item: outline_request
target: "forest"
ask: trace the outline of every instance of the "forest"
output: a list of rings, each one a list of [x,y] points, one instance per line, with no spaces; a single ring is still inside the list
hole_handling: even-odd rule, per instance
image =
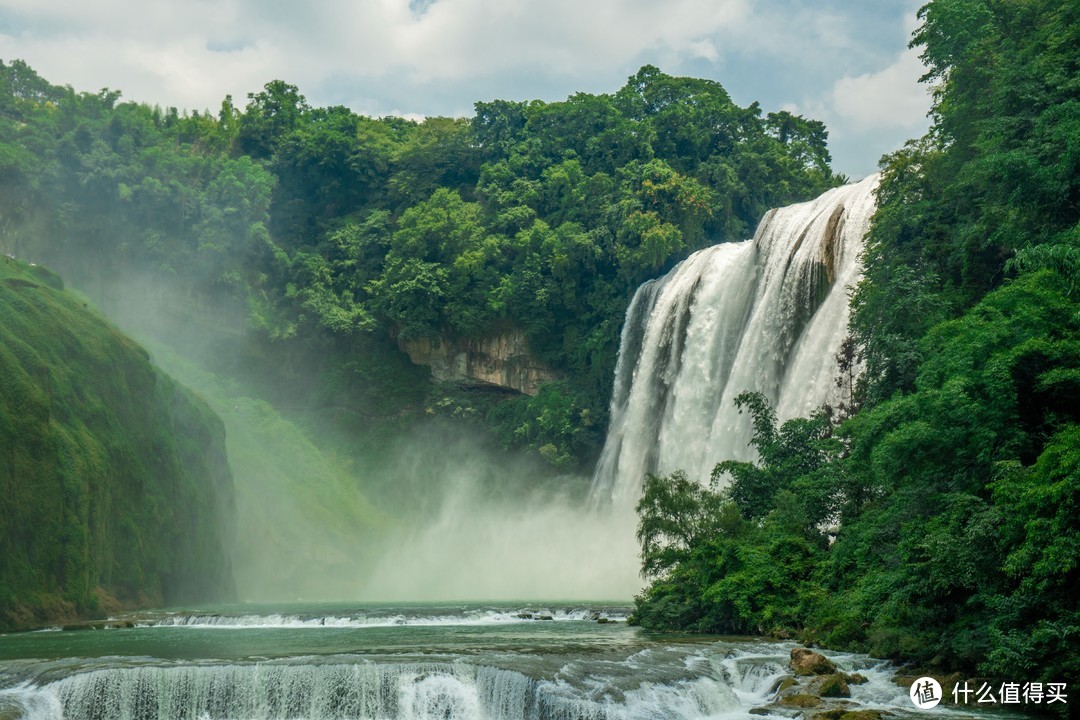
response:
[[[114,90],[86,93],[50,84],[19,60],[0,68],[0,249],[54,267],[105,307],[128,285],[150,286],[167,311],[198,324],[209,306],[232,356],[283,404],[304,408],[323,433],[369,436],[435,412],[473,418],[506,446],[532,448],[559,468],[585,468],[602,445],[622,317],[635,288],[702,246],[748,237],[766,209],[811,197],[843,180],[830,170],[824,125],[792,114],[737,106],[716,81],[671,77],[646,65],[613,95],[577,94],[562,102],[484,102],[470,119],[430,118],[422,122],[362,117],[343,107],[311,108],[297,87],[276,79],[251,96],[242,112],[227,97],[216,114],[124,103]],[[510,329],[523,332],[531,353],[559,377],[533,396],[432,388],[398,348],[405,340],[481,338]]]
[[[622,319],[635,289],[702,247],[749,237],[765,210],[810,198],[847,180],[831,170],[824,123],[782,111],[737,106],[716,81],[671,76],[645,65],[613,94],[576,94],[561,102],[480,101],[472,118],[368,118],[343,107],[312,108],[296,86],[274,79],[239,107],[227,97],[215,113],[126,103],[116,91],[83,92],[49,83],[21,60],[0,63],[0,252],[51,266],[105,309],[121,304],[161,307],[172,321],[145,320],[183,345],[185,326],[213,348],[212,371],[244,379],[328,441],[362,449],[433,415],[479,428],[503,447],[526,449],[561,471],[588,472],[603,442]],[[737,401],[754,418],[756,464],[717,458],[713,488],[682,473],[648,478],[639,507],[643,573],[650,584],[637,599],[634,621],[649,630],[770,634],[990,677],[1053,681],[1080,677],[1080,336],[1080,56],[1080,5],[1049,0],[933,0],[922,8],[912,45],[920,48],[934,96],[931,131],[885,157],[862,283],[853,292],[851,338],[835,362],[845,402],[781,424],[766,397],[748,392]],[[532,353],[558,376],[531,395],[434,383],[402,351],[403,342],[485,338],[513,329],[523,332]]]

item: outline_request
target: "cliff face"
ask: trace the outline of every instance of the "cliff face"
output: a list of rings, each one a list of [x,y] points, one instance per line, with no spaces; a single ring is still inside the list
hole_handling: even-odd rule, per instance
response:
[[[554,380],[559,377],[555,371],[530,355],[523,331],[513,329],[506,332],[480,339],[450,341],[445,338],[400,341],[399,345],[414,364],[431,366],[433,380],[444,382],[454,382],[493,386],[510,389],[529,395],[535,395],[542,383]]]
[[[231,596],[231,570],[223,547],[231,529],[234,500],[221,420],[201,401],[155,368],[144,350],[63,289],[59,279],[47,271],[0,256],[0,559],[0,630],[93,615],[113,604],[141,605],[209,600]]]

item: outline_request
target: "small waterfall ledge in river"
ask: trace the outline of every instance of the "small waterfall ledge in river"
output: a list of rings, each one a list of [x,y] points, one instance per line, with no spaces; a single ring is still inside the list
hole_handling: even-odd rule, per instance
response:
[[[594,499],[627,506],[637,501],[645,473],[668,473],[680,468],[699,481],[707,478],[714,464],[725,459],[753,460],[751,419],[734,406],[734,397],[747,390],[762,392],[775,406],[780,421],[806,414],[830,399],[835,389],[836,355],[847,332],[849,292],[860,276],[863,241],[875,206],[874,193],[879,176],[873,175],[860,182],[831,190],[812,201],[768,211],[751,241],[720,244],[693,254],[663,277],[643,284],[635,294],[624,321],[612,401],[610,426],[593,485]]]
[[[736,689],[708,674],[657,685],[648,684],[623,692],[598,682],[599,688],[578,687],[571,681],[536,680],[520,672],[461,661],[405,663],[378,663],[360,658],[342,664],[276,663],[126,667],[79,673],[39,689],[19,688],[29,720],[64,717],[73,720],[178,720],[183,718],[225,720],[326,720],[443,720],[616,720],[658,717],[694,719],[738,712],[741,702]],[[750,693],[756,700],[784,668],[761,666],[759,675],[740,682],[743,686],[757,680]]]
[[[73,661],[56,661],[23,670],[37,676],[0,691],[0,716],[32,720],[398,720],[707,720],[747,718],[749,709],[769,704],[777,681],[788,673],[787,658],[791,646],[775,643],[717,642],[637,648],[630,653],[571,654],[548,658],[503,653],[490,658],[448,657],[365,657],[342,655],[235,661],[168,662],[149,658],[85,660],[86,668]],[[902,709],[908,704],[906,692],[892,682],[889,665],[857,656],[832,656],[842,667],[862,673],[870,682],[852,689],[854,706]]]

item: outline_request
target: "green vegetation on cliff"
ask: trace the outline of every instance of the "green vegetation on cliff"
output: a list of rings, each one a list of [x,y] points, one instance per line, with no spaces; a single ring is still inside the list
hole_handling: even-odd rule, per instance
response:
[[[853,342],[841,362],[862,361],[867,374],[845,408],[777,425],[775,414],[762,396],[743,395],[739,402],[754,418],[759,462],[718,464],[731,483],[721,494],[690,484],[681,475],[649,479],[639,510],[646,571],[655,581],[638,599],[636,620],[646,627],[724,632],[800,632],[824,644],[1016,681],[1069,681],[1080,676],[1080,318],[1076,301],[1080,231],[1080,64],[1080,5],[1049,1],[932,0],[919,13],[923,23],[915,35],[936,86],[931,133],[883,160],[879,204],[868,241],[865,278],[854,296]]]
[[[233,492],[221,421],[203,403],[151,365],[147,353],[63,288],[59,278],[46,269],[0,256],[0,559],[0,628],[19,627],[94,613],[116,603],[141,605],[197,601],[231,596],[232,578],[225,546],[232,532]]]
[[[49,84],[19,60],[0,67],[0,249],[53,266],[115,317],[126,306],[151,304],[226,324],[245,336],[228,352],[246,356],[245,372],[264,371],[275,402],[351,422],[351,435],[423,416],[444,394],[437,389],[431,398],[396,341],[421,338],[476,339],[515,328],[525,333],[531,354],[565,379],[535,398],[498,395],[476,400],[472,414],[509,444],[532,446],[558,465],[585,464],[602,439],[622,317],[635,288],[702,246],[746,238],[767,208],[810,198],[840,181],[830,170],[824,125],[811,119],[734,104],[720,83],[669,76],[647,65],[614,94],[576,94],[562,102],[480,102],[471,119],[430,118],[422,122],[362,117],[342,107],[311,108],[298,88],[276,79],[252,95],[242,111],[227,98],[217,113],[186,113],[120,102],[117,92],[81,93]]]

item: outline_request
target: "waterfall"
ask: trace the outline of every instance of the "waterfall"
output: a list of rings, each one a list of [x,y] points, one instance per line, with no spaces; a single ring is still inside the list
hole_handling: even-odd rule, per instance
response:
[[[376,652],[187,660],[111,655],[79,658],[14,660],[0,668],[0,717],[27,720],[370,720],[706,720],[748,717],[775,700],[778,681],[790,673],[789,658],[793,644],[768,641],[696,641],[679,644],[642,642],[623,632],[616,643],[577,646],[589,631],[563,635],[565,642],[549,647],[540,635],[514,637],[513,644],[497,649],[477,649],[478,636],[469,632],[463,652],[436,652],[410,631],[405,645],[379,643]],[[844,672],[860,672],[869,682],[851,688],[851,709],[878,709],[882,715],[910,710],[907,689],[894,683],[895,666],[860,655],[827,653]],[[146,642],[157,632],[175,640],[174,630],[160,628],[101,630],[129,647],[154,647]],[[254,634],[229,635],[222,644],[253,648]],[[205,639],[190,647],[208,651],[220,646]],[[309,646],[323,649],[338,631]],[[451,635],[431,636],[437,646]],[[277,628],[273,637],[286,639]]]
[[[732,400],[744,390],[760,391],[772,402],[780,421],[805,414],[835,397],[836,355],[847,332],[849,289],[859,280],[862,245],[875,205],[877,174],[856,183],[831,190],[812,201],[769,211],[762,219],[752,240],[718,245],[696,252],[661,278],[644,283],[636,293],[626,314],[615,378],[608,435],[593,481],[594,499],[626,505],[636,502],[645,473],[668,473],[680,468],[702,482],[717,462],[726,459],[753,460],[751,419],[737,410]]]
[[[640,720],[662,716],[674,720],[697,720],[738,713],[744,704],[768,702],[768,689],[786,670],[781,658],[757,658],[748,677],[712,668],[707,657],[678,655],[681,670],[622,664],[623,680],[585,675],[579,663],[570,662],[554,679],[537,679],[519,671],[456,660],[441,662],[375,662],[362,658],[350,658],[344,663],[288,660],[237,664],[162,664],[93,669],[40,685],[26,683],[0,693],[0,712],[8,706],[15,716],[35,720],[62,718],[70,720],[416,720]],[[715,660],[734,669],[738,659]],[[603,662],[590,657],[590,666],[605,667]],[[649,663],[647,650],[636,659]]]

